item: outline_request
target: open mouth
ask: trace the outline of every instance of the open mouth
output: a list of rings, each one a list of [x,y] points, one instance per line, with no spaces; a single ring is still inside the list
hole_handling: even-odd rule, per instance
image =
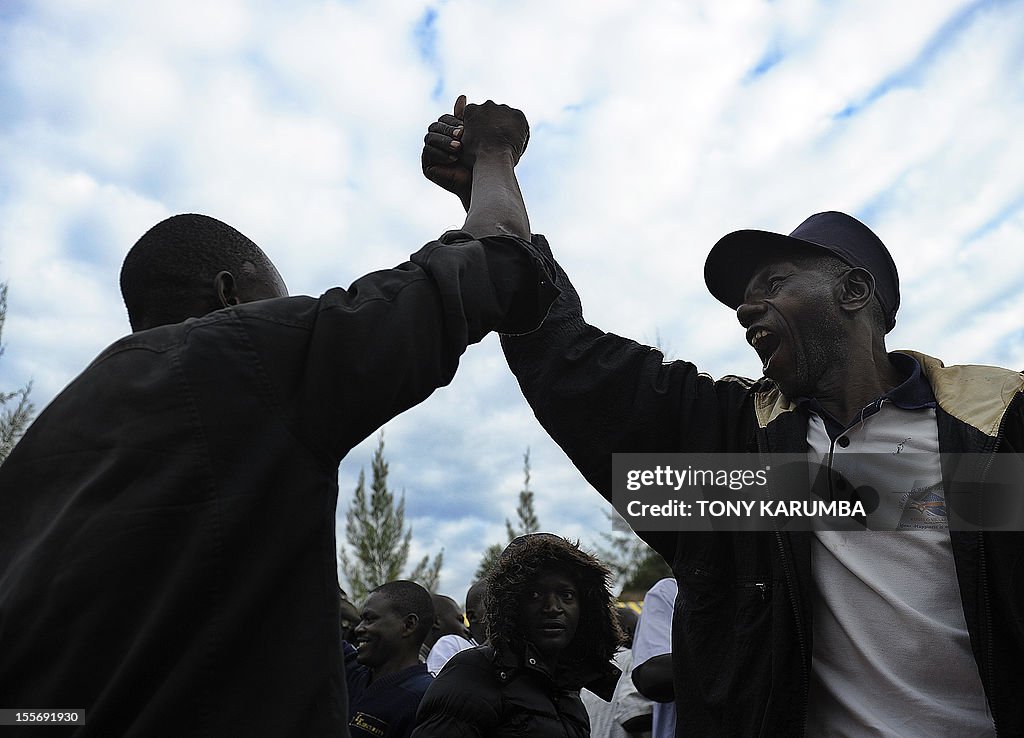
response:
[[[777,335],[763,328],[751,328],[747,333],[747,338],[748,342],[755,350],[762,362],[762,371],[767,372],[771,361],[781,344],[781,341]]]

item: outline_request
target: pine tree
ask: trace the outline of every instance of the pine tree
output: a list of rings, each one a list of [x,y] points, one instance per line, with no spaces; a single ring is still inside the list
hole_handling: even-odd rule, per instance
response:
[[[501,544],[491,544],[485,550],[474,576],[474,582],[485,578],[490,571],[497,562],[505,546]]]
[[[506,529],[509,542],[520,535],[537,532],[539,528],[539,523],[534,508],[534,494],[529,488],[531,476],[530,471],[530,452],[528,447],[523,458],[524,485],[519,494],[519,499],[516,511],[518,520],[518,526],[514,528],[508,519],[506,519]]]
[[[516,527],[506,518],[506,528],[507,540],[505,544],[492,544],[486,548],[474,577],[478,580],[485,576],[497,561],[508,542],[521,535],[537,532],[541,528],[534,509],[534,493],[530,489],[530,452],[528,447],[523,458],[524,485],[519,494],[519,499],[516,511],[517,517]]]
[[[365,472],[361,469],[352,503],[347,511],[345,531],[349,552],[344,545],[339,551],[342,572],[349,583],[348,593],[354,603],[362,603],[369,591],[387,582],[402,578],[400,574],[408,559],[412,529],[405,526],[405,493],[397,500],[387,485],[388,465],[384,457],[384,439],[382,431],[371,464],[371,479],[369,501],[367,497]],[[416,581],[432,591],[437,588],[443,557],[443,550],[431,560],[427,555],[406,578]]]
[[[440,571],[443,563],[444,549],[443,547],[431,561],[429,555],[424,556],[408,576],[407,578],[418,583],[431,592],[437,592],[439,586],[440,576]]]
[[[660,579],[671,575],[671,570],[662,557],[652,549],[632,531],[622,517],[615,510],[605,513],[611,525],[611,533],[605,532],[601,534],[608,546],[596,545],[598,556],[612,571],[623,592],[644,592]]]
[[[1,464],[13,449],[18,440],[30,423],[34,415],[34,405],[29,399],[29,394],[32,386],[30,382],[23,387],[11,392],[0,391],[0,457]],[[0,284],[0,339],[2,335],[7,309],[8,286],[6,282]],[[0,341],[0,357],[5,349]]]

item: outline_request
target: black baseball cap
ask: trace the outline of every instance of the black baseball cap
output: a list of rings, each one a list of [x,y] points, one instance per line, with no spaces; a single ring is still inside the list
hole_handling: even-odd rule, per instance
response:
[[[775,252],[800,247],[827,251],[849,265],[867,270],[874,278],[876,295],[883,309],[887,332],[893,328],[900,300],[898,273],[890,253],[880,239],[865,225],[853,217],[839,212],[829,211],[812,215],[788,235],[758,230],[741,230],[728,234],[717,242],[708,255],[705,266],[705,281],[711,295],[734,310],[742,303],[745,290],[755,269]]]

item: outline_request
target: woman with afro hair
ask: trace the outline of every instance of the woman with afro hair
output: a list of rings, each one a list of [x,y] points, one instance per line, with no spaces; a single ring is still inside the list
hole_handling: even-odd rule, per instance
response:
[[[589,719],[578,692],[582,686],[609,700],[619,674],[611,660],[622,637],[609,588],[609,570],[577,544],[552,534],[538,533],[516,538],[506,548],[487,578],[486,613],[488,640],[484,645],[458,653],[447,663],[427,691],[419,707],[413,738],[503,738],[513,736],[574,738],[590,736]]]

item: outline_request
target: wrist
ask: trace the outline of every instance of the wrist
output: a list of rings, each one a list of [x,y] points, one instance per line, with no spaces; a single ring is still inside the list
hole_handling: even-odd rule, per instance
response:
[[[474,155],[474,169],[482,164],[486,166],[509,166],[514,167],[517,160],[511,146],[507,144],[495,144],[491,145],[478,147]]]

